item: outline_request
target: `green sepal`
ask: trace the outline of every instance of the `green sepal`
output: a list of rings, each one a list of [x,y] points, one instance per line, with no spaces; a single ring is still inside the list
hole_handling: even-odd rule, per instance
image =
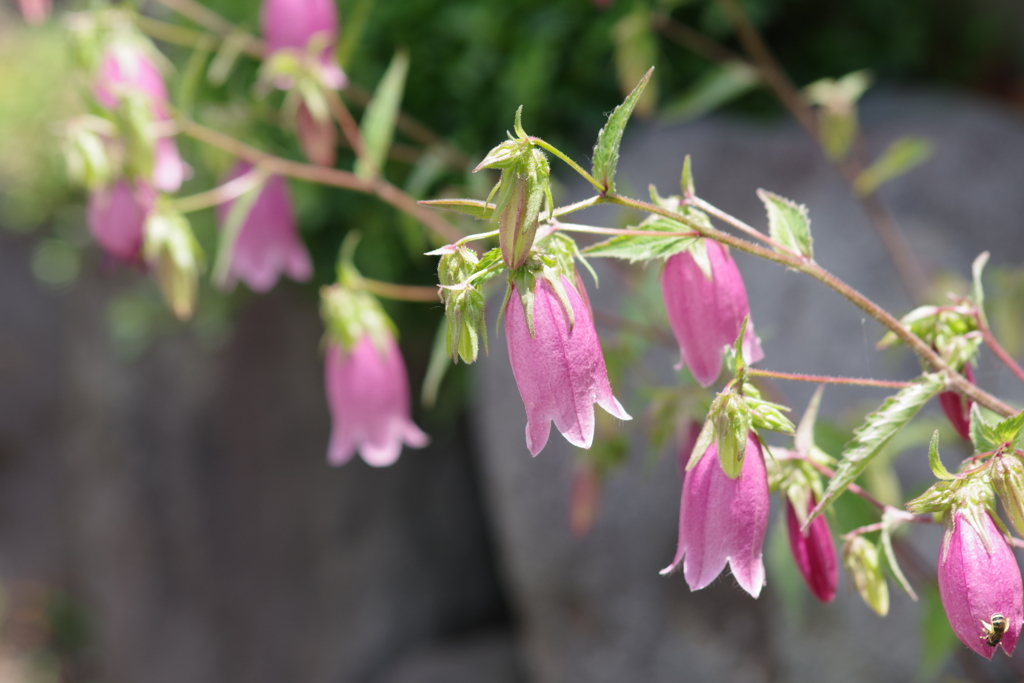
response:
[[[956,476],[948,471],[941,461],[940,455],[938,450],[939,436],[939,430],[934,430],[929,447],[929,464],[933,474],[937,478],[941,480],[951,480],[956,479]]]
[[[944,513],[950,509],[954,502],[959,480],[954,479],[950,481],[939,481],[931,486],[919,496],[906,503],[905,508],[913,514],[925,514]]]
[[[985,453],[995,451],[1000,444],[999,438],[991,424],[984,418],[979,404],[973,403],[970,412],[970,418],[969,433],[972,444],[976,453]]]
[[[896,528],[904,523],[904,519],[894,514],[894,510],[888,509],[882,514],[882,527],[880,535],[880,541],[887,563],[897,582],[911,598],[914,602],[918,601],[918,596],[906,578],[899,564],[892,545],[892,535]]]
[[[850,539],[843,548],[843,563],[854,580],[854,584],[865,603],[880,616],[886,616],[889,609],[889,596],[887,584],[881,566],[878,550],[876,546],[861,535],[857,535]]]
[[[746,396],[745,401],[750,410],[753,429],[762,429],[789,434],[795,434],[795,425],[782,413],[790,411],[789,407],[767,401]]]
[[[684,157],[684,161],[681,176],[681,190],[685,198],[689,199],[695,197],[695,187],[692,172],[691,156],[688,154]]]
[[[984,291],[982,279],[983,270],[989,259],[990,255],[988,251],[980,253],[972,263],[972,297],[978,314],[985,325],[988,326],[984,303]]]
[[[171,310],[179,320],[187,320],[193,315],[198,294],[198,275],[204,268],[203,252],[186,218],[180,213],[159,205],[158,208],[147,216],[144,226],[143,256],[148,265],[153,269],[162,295]]]
[[[600,131],[593,153],[592,175],[597,182],[604,186],[606,193],[611,193],[615,191],[614,180],[619,153],[619,148],[624,130],[630,116],[652,75],[655,68],[651,67],[624,101],[612,111],[605,126]]]
[[[1002,502],[1003,508],[1011,524],[1019,535],[1024,535],[1024,462],[1019,455],[1004,453],[993,459],[989,469],[991,482]]]
[[[434,200],[420,200],[418,203],[429,207],[455,211],[470,216],[479,220],[491,221],[496,205],[479,200],[467,199],[436,199]]]
[[[364,290],[350,288],[339,283],[320,288],[321,303],[320,310],[328,340],[338,344],[347,351],[352,349],[365,335],[369,335],[377,348],[382,352],[386,349],[388,338],[397,337],[397,328],[385,312],[378,299]]]
[[[736,479],[741,473],[743,462],[746,454],[747,436],[751,428],[751,414],[743,397],[735,393],[726,394],[715,419],[716,442],[719,459],[723,472],[730,478]]]
[[[721,404],[722,397],[718,396],[712,404],[686,465],[687,472],[693,469],[704,456],[711,444],[716,441],[717,435],[715,421],[712,417],[717,411],[717,406]]]

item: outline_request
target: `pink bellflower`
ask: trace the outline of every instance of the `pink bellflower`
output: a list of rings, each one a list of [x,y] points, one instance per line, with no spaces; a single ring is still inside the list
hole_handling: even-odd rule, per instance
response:
[[[762,547],[767,525],[769,506],[769,493],[765,466],[759,440],[752,432],[748,432],[746,452],[739,477],[733,479],[727,476],[720,466],[716,445],[712,444],[694,467],[685,474],[682,491],[677,552],[670,566],[661,571],[663,575],[671,573],[682,565],[684,576],[691,590],[699,590],[710,584],[721,572],[728,563],[739,585],[756,599],[765,583],[765,572],[762,557]]]
[[[92,192],[89,198],[87,209],[87,224],[93,237],[106,253],[124,262],[137,262],[143,243],[145,220],[152,209],[156,198],[156,193],[152,187],[144,183],[132,184],[122,179],[105,188]]]
[[[530,334],[523,305],[515,285],[505,311],[505,329],[510,362],[527,415],[526,440],[529,451],[535,456],[545,447],[550,434],[551,421],[571,444],[583,448],[591,448],[595,427],[594,403],[621,420],[632,419],[612,393],[600,344],[588,304],[564,275],[562,281],[574,314],[574,324],[571,328],[559,299],[546,279],[538,278],[534,296],[534,337]]]
[[[745,288],[739,270],[722,244],[706,238],[705,243],[711,266],[712,280],[708,280],[689,251],[673,255],[666,262],[661,278],[663,298],[670,323],[680,348],[681,360],[676,369],[688,366],[699,385],[706,387],[713,383],[721,373],[723,348],[733,344],[739,335],[743,319],[750,314]],[[764,354],[752,324],[749,320],[743,344],[743,356],[749,364],[763,359]]]
[[[378,468],[396,463],[404,444],[419,449],[428,443],[429,437],[412,422],[410,415],[410,397],[405,365],[395,340],[388,332],[379,347],[368,332],[348,352],[335,342],[328,344],[325,366],[326,391],[333,424],[327,458],[332,465],[345,464],[357,450],[365,462]]]
[[[796,565],[808,586],[817,599],[826,604],[835,598],[838,581],[838,567],[833,539],[825,516],[820,515],[812,521],[806,532],[801,531],[801,523],[791,500],[786,497],[786,519],[790,546]],[[807,513],[811,511],[817,503],[812,493],[808,498]]]
[[[938,395],[938,400],[945,415],[958,434],[966,441],[970,441],[970,412],[973,401],[955,391],[943,391]],[[962,373],[967,380],[973,383],[974,377],[970,362],[963,367]]]
[[[151,119],[156,122],[171,121],[168,93],[162,76],[152,60],[141,47],[128,43],[119,43],[106,48],[93,87],[93,96],[100,105],[109,110],[116,110],[125,96],[138,93],[147,98]],[[155,140],[152,179],[153,187],[165,192],[176,192],[180,187],[187,173],[188,168],[181,158],[173,137],[161,136]]]
[[[1008,655],[1012,654],[1018,641],[1024,614],[1024,596],[1020,571],[1013,553],[988,512],[984,510],[973,516],[981,528],[980,534],[963,510],[954,508],[946,513],[953,515],[953,523],[947,528],[940,553],[937,573],[941,602],[954,632],[964,645],[990,660],[999,645]],[[991,629],[996,615],[1001,615],[1005,627],[997,638]]]
[[[52,5],[51,0],[18,0],[18,4],[22,15],[25,21],[30,24],[41,24],[47,19],[52,9]]]
[[[312,265],[309,255],[298,236],[295,218],[285,181],[280,176],[271,176],[266,181],[244,220],[234,241],[226,285],[231,288],[239,279],[255,292],[268,292],[276,283],[280,274],[284,273],[296,281],[306,281],[312,276]],[[249,172],[253,166],[244,162],[239,162],[224,181],[229,182]],[[224,227],[234,201],[219,205],[217,209],[218,223]]]
[[[311,41],[316,41],[312,47],[318,48],[319,75],[323,84],[334,89],[343,89],[347,83],[345,75],[337,64],[334,55],[339,29],[339,23],[335,0],[264,0],[260,13],[261,29],[267,44],[268,56],[283,50],[295,51],[301,56],[309,51]]]

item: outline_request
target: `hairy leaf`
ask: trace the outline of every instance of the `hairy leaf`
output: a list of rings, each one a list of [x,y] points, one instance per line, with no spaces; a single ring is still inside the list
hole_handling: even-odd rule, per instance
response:
[[[622,135],[629,118],[653,72],[652,66],[622,104],[617,107],[610,115],[607,123],[601,130],[594,148],[593,163],[593,177],[606,188],[607,192],[614,192],[614,178]]]
[[[866,417],[864,424],[855,431],[853,439],[847,444],[836,471],[823,496],[808,519],[812,520],[823,512],[864,470],[871,461],[902,427],[908,423],[926,403],[944,388],[945,383],[941,373],[926,374],[884,401],[880,408]]]
[[[806,206],[801,205],[773,193],[760,189],[756,192],[767,208],[770,235],[773,240],[793,251],[808,258],[813,258],[812,240],[810,232],[810,222]]]
[[[908,172],[926,161],[931,157],[933,149],[932,144],[929,140],[921,137],[907,136],[894,141],[874,162],[857,177],[854,184],[855,190],[862,196],[870,195],[882,184]]]
[[[588,256],[621,258],[632,262],[645,261],[657,258],[664,259],[688,249],[701,238],[697,236],[691,237],[661,237],[656,235],[657,232],[691,232],[689,227],[667,218],[661,218],[636,229],[648,229],[655,233],[649,236],[619,235],[592,245],[582,251]]]
[[[981,412],[980,406],[976,403],[971,406],[969,434],[976,453],[984,453],[993,451],[999,446],[999,439],[994,429],[984,418]]]

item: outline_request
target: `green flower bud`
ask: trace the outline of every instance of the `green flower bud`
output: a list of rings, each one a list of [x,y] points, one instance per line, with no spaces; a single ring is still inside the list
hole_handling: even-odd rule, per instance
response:
[[[990,468],[990,478],[1011,524],[1018,534],[1024,536],[1024,461],[1019,456],[1006,454],[996,457]]]
[[[155,273],[160,290],[167,304],[179,320],[187,320],[193,315],[198,289],[198,276],[203,267],[203,254],[186,218],[181,213],[159,208],[147,217],[144,228],[143,256]]]
[[[860,535],[856,535],[846,543],[843,550],[843,561],[844,565],[853,578],[855,585],[863,600],[880,616],[886,616],[889,608],[889,596],[887,584],[880,563],[880,558],[877,546]]]
[[[338,344],[347,351],[352,349],[368,334],[379,350],[384,351],[389,341],[397,335],[397,330],[376,297],[366,291],[350,288],[340,284],[321,287],[320,291],[321,301],[320,311],[329,341]]]
[[[750,411],[742,397],[737,394],[729,394],[723,401],[715,419],[715,429],[717,437],[717,449],[720,462],[723,470],[728,477],[735,479],[740,475],[746,450],[747,436],[751,426]]]

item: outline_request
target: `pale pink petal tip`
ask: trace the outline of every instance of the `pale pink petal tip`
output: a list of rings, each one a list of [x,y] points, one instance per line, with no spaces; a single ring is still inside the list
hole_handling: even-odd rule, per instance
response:
[[[412,448],[422,448],[430,439],[411,421],[409,392],[404,362],[393,338],[388,338],[382,352],[367,334],[348,353],[336,344],[329,345],[325,365],[325,382],[333,426],[328,458],[331,464],[338,465],[347,462],[357,450],[365,462],[376,467],[388,466],[397,461],[404,444]]]

